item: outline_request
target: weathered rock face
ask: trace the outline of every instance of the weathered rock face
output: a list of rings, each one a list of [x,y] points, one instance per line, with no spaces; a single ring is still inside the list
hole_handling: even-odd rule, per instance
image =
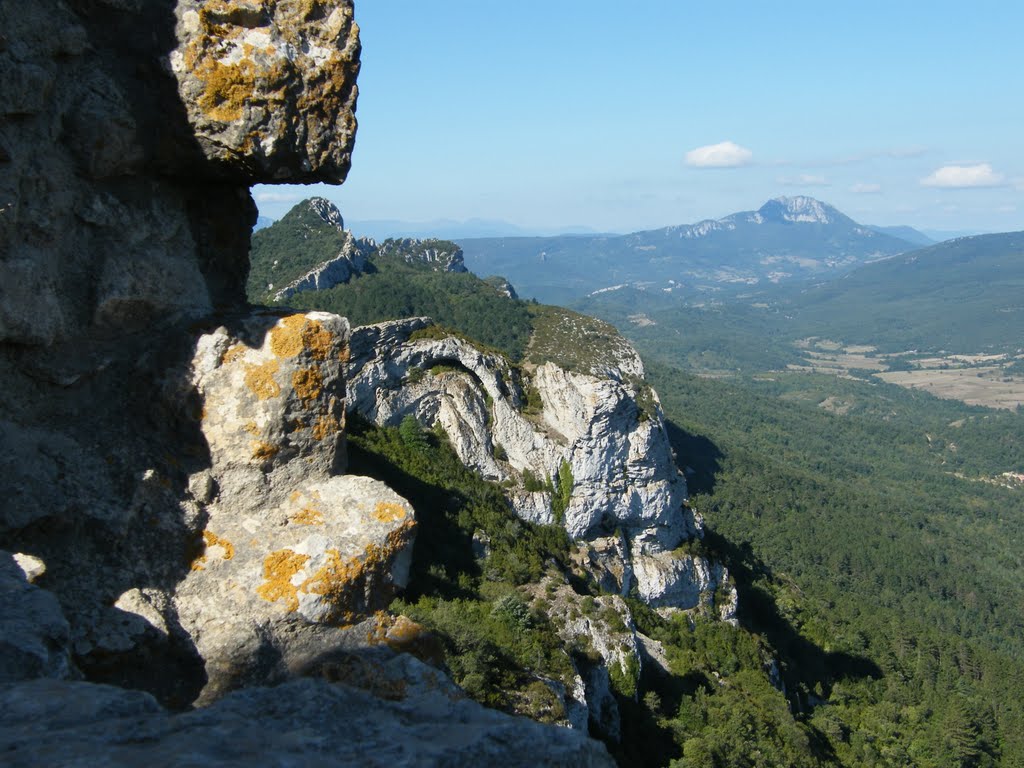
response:
[[[210,449],[211,467],[192,475],[189,482],[202,499],[205,516],[202,544],[184,581],[176,587],[173,602],[179,619],[204,661],[207,679],[201,700],[210,700],[237,686],[262,680],[306,657],[317,643],[341,642],[322,628],[349,625],[388,605],[394,588],[406,585],[415,527],[411,506],[379,481],[336,474],[344,467],[342,366],[348,357],[348,325],[344,319],[325,313],[285,315],[257,314],[244,317],[232,331],[225,326],[199,338],[192,366],[194,383],[202,402],[201,430]]]
[[[249,235],[256,214],[247,187],[259,181],[343,181],[353,143],[358,41],[350,0],[39,0],[28,4],[0,0],[0,411],[0,647],[0,737],[5,763],[20,765],[179,763],[243,764],[274,759],[324,765],[342,762],[449,764],[482,762],[608,764],[604,749],[573,734],[526,724],[458,700],[443,678],[393,651],[418,633],[374,614],[407,577],[414,522],[410,505],[376,481],[343,475],[347,322],[334,316],[253,313],[243,305]],[[299,674],[362,684],[368,694],[311,680],[231,695],[239,687],[283,682]],[[224,704],[173,717],[162,710],[218,700]],[[86,678],[90,683],[22,679],[30,677]]]
[[[567,584],[548,578],[537,591],[536,596],[549,604],[548,612],[566,646],[573,649],[573,663],[582,682],[582,702],[585,706],[590,728],[613,742],[621,740],[621,725],[618,704],[613,693],[612,678],[617,681],[620,692],[627,695],[635,691],[641,672],[640,655],[637,636],[630,612],[622,598],[616,595],[604,595],[597,597],[581,597]]]
[[[231,177],[279,182],[343,181],[349,169],[356,130],[355,112],[360,45],[351,2],[323,1],[283,2],[276,0],[179,0],[175,9],[177,46],[168,56],[191,127],[206,158]]]
[[[68,645],[69,627],[55,596],[29,583],[18,559],[10,553],[0,550],[0,684],[43,677],[60,679],[68,677],[72,670]]]
[[[664,561],[681,542],[700,536],[700,525],[686,505],[686,483],[676,467],[655,395],[649,393],[650,404],[641,409],[637,382],[644,370],[633,350],[603,364],[603,374],[569,372],[550,362],[535,368],[530,375],[531,400],[528,404],[522,380],[501,357],[482,351],[463,339],[418,333],[431,325],[427,318],[416,318],[354,329],[349,369],[349,407],[377,424],[397,425],[409,413],[425,424],[441,423],[461,461],[487,478],[517,484],[508,493],[512,505],[523,519],[548,524],[556,522],[552,504],[563,476],[569,490],[561,521],[573,538],[595,542],[612,538],[616,546],[598,547],[593,556],[594,573],[600,571],[606,587],[628,594],[635,584],[640,595],[658,605],[672,605],[672,596],[686,599],[676,607],[691,609],[700,602],[691,596],[716,587],[718,581],[691,581],[692,569],[633,569],[631,563],[657,553]],[[523,477],[551,478],[556,492],[528,487]]]
[[[688,609],[702,607],[717,611],[720,619],[735,623],[736,589],[730,584],[728,571],[725,566],[698,555],[667,552],[641,554],[635,557],[632,563],[641,599],[654,607],[662,607]],[[716,590],[722,590],[716,601]]]
[[[284,301],[298,292],[327,290],[335,286],[349,282],[352,277],[363,273],[366,269],[368,261],[375,248],[373,241],[353,237],[351,232],[342,230],[346,240],[340,251],[335,257],[321,264],[274,293],[273,297],[274,301]]]
[[[414,661],[404,658],[404,667],[381,670],[381,682],[392,684],[388,697],[307,678],[272,688],[254,688],[232,694],[209,707],[183,714],[169,715],[147,694],[105,686],[42,680],[15,687],[0,687],[0,747],[10,768],[46,765],[55,767],[80,765],[133,766],[146,765],[239,767],[257,765],[297,765],[321,767],[358,764],[370,766],[450,766],[457,765],[550,766],[570,768],[612,768],[614,764],[602,745],[575,731],[540,725],[524,718],[511,718],[458,696],[433,669],[408,669]]]
[[[407,264],[427,265],[436,271],[447,272],[463,273],[468,271],[464,263],[463,253],[461,249],[446,241],[424,240],[412,238],[390,239],[381,244],[379,252],[382,257],[394,255],[400,256]]]
[[[342,181],[348,169],[354,134],[359,45],[350,2],[219,2],[40,0],[30,3],[0,2],[0,186],[0,340],[32,345],[94,332],[116,334],[176,315],[196,317],[243,302],[249,235],[256,213],[247,186],[258,181]]]

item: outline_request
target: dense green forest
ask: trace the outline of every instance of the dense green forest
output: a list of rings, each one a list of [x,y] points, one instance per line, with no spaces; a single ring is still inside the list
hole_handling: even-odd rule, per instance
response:
[[[743,384],[701,379],[655,365],[649,377],[661,396],[681,463],[689,467],[694,506],[705,515],[711,545],[721,549],[740,583],[741,621],[746,628],[764,635],[778,653],[789,699],[800,720],[822,737],[812,744],[819,759],[846,765],[1019,765],[1024,759],[1024,623],[1020,527],[1024,517],[1024,492],[981,481],[982,477],[1021,465],[1024,420],[1019,414],[995,414],[889,387],[847,382],[855,408],[840,417],[817,405],[835,382],[796,375],[790,380]]]

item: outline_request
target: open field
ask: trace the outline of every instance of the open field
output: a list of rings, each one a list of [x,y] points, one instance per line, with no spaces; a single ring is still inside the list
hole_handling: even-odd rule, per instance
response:
[[[1000,366],[983,366],[979,367],[938,369],[934,368],[922,370],[881,372],[873,375],[887,382],[914,389],[923,389],[938,397],[959,400],[970,405],[979,405],[994,408],[1014,409],[1024,403],[1024,378],[1005,375]]]
[[[898,360],[905,359],[905,355],[878,355],[874,347],[863,345],[846,345],[827,339],[804,339],[795,344],[804,354],[803,364],[786,366],[791,370],[850,377],[853,370],[870,371],[881,380],[911,389],[922,389],[938,397],[959,400],[967,404],[1011,410],[1024,404],[1024,377],[1009,374],[1003,369],[1015,361],[1006,354],[960,354],[938,355],[910,360],[914,368],[910,370],[890,370]],[[827,409],[843,412],[841,403],[821,404]]]

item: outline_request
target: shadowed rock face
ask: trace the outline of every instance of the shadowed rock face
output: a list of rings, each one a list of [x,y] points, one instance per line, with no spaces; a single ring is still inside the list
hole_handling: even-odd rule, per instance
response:
[[[0,491],[7,500],[0,512],[0,547],[41,558],[47,569],[38,586],[57,595],[68,622],[67,645],[74,666],[93,679],[148,689],[170,705],[188,704],[210,681],[195,641],[205,627],[195,601],[174,598],[187,576],[207,585],[217,571],[215,531],[234,530],[223,518],[263,504],[274,509],[301,489],[299,477],[323,483],[325,498],[339,497],[332,475],[344,469],[342,353],[347,353],[348,326],[339,318],[291,321],[295,334],[276,329],[279,317],[248,315],[244,300],[250,232],[256,211],[247,190],[252,182],[345,180],[354,138],[359,39],[349,0],[198,2],[167,0],[1,0],[0,5],[0,365]],[[250,535],[239,547],[235,569],[252,562],[242,581],[260,579],[262,558]],[[321,536],[319,557],[355,558],[340,535]],[[212,339],[236,345],[234,356],[204,355]],[[207,548],[214,550],[206,570],[193,568]],[[299,340],[283,353],[273,345],[286,336]],[[225,453],[251,460],[243,469],[224,459]],[[303,542],[264,540],[280,550]],[[274,643],[268,629],[257,649]]]
[[[209,2],[161,0],[42,0],[20,3],[0,3],[0,295],[0,339],[23,344],[43,344],[88,333],[116,334],[173,316],[196,317],[243,303],[250,230],[257,214],[247,188],[258,182],[343,182],[354,145],[359,43],[351,3],[340,0]]]

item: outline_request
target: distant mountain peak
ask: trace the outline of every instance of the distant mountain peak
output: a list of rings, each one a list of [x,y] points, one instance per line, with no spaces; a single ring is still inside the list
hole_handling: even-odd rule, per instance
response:
[[[771,199],[761,207],[758,212],[766,220],[784,221],[798,223],[815,223],[826,224],[833,223],[843,216],[838,210],[827,204],[807,196],[783,197]]]

